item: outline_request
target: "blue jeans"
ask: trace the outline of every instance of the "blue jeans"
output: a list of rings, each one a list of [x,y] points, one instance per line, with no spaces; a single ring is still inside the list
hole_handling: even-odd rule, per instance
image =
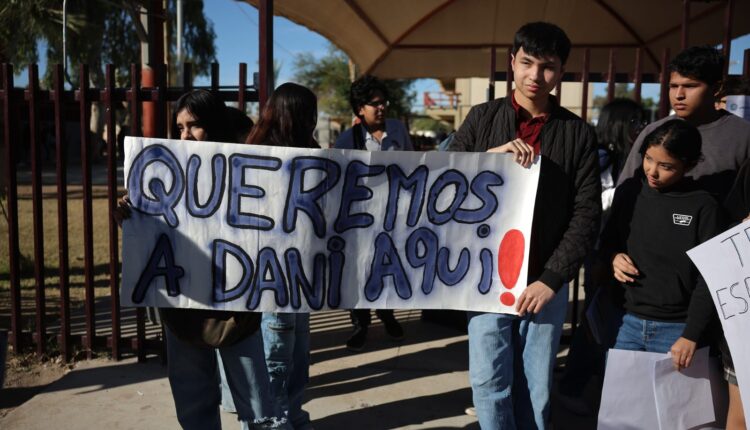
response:
[[[665,353],[669,351],[678,338],[682,336],[686,324],[677,322],[663,322],[643,319],[632,314],[628,313],[624,316],[622,325],[619,330],[614,348],[616,349]]]
[[[268,367],[271,385],[271,391],[277,403],[295,430],[311,428],[309,413],[302,409],[304,389],[309,380],[310,348],[309,313],[263,313],[262,329],[266,363]]]
[[[178,339],[166,327],[166,335],[168,359],[168,374],[178,420],[183,429],[221,429],[219,410],[220,397],[219,374],[215,349],[195,347]],[[254,429],[289,428],[278,409],[272,401],[266,366],[263,354],[262,336],[259,330],[251,336],[234,345],[218,349],[227,377],[227,381],[243,429]]]
[[[508,314],[474,313],[469,315],[469,368],[474,404],[480,426],[484,429],[545,429],[549,411],[549,400],[554,362],[567,309],[568,297],[567,283],[544,308],[539,314],[526,316],[522,318]]]
[[[221,407],[224,411],[232,413],[236,413],[237,411],[232,398],[231,391],[228,384],[225,370],[221,360],[221,355],[218,349],[215,349],[217,357],[218,367],[220,375],[221,399]]]

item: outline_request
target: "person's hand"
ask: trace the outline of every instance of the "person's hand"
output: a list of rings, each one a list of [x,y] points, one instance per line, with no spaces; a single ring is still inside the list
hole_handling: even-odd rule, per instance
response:
[[[515,161],[524,167],[529,167],[532,163],[535,155],[533,147],[528,144],[521,139],[515,139],[505,144],[491,149],[486,152],[503,153],[513,153],[515,156]]]
[[[131,214],[131,204],[127,192],[117,201],[117,205],[113,214],[113,217],[118,226],[122,227],[123,220],[130,218]]]
[[[535,281],[526,288],[519,298],[516,306],[516,310],[519,314],[519,316],[523,316],[528,312],[535,314],[538,314],[549,301],[555,296],[555,292],[549,287],[541,281]]]
[[[633,276],[638,276],[639,272],[632,260],[626,253],[619,253],[612,259],[612,266],[615,279],[621,282],[633,282],[634,280]]]
[[[696,342],[687,339],[681,336],[673,345],[670,350],[671,356],[675,367],[678,371],[689,367],[692,361],[696,348]]]

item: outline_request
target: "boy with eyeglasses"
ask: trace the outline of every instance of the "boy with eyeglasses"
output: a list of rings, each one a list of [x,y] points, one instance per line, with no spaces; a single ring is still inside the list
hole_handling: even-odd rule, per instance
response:
[[[359,122],[341,134],[333,147],[339,149],[356,149],[374,151],[414,150],[408,133],[402,122],[395,119],[385,118],[386,111],[389,104],[387,89],[383,82],[373,76],[365,75],[353,82],[351,86],[349,100],[354,114]],[[370,309],[354,309],[349,313],[355,329],[346,344],[348,350],[357,352],[363,349],[366,341],[368,329],[371,322]],[[384,324],[386,333],[395,340],[403,340],[403,329],[394,316],[392,309],[377,309],[376,314]]]

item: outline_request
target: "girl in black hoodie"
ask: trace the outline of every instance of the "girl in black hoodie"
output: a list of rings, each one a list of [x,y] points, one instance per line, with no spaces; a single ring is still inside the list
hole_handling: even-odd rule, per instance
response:
[[[709,193],[699,188],[693,180],[684,175],[697,164],[701,156],[701,136],[695,127],[682,120],[671,120],[664,123],[647,136],[641,148],[643,170],[641,174],[627,180],[617,188],[612,208],[612,215],[603,233],[602,242],[603,256],[610,259],[615,279],[625,288],[625,307],[627,312],[620,327],[614,348],[664,353],[670,352],[677,369],[688,367],[700,340],[713,316],[714,309],[708,290],[685,251],[722,232],[722,219],[719,205]]]

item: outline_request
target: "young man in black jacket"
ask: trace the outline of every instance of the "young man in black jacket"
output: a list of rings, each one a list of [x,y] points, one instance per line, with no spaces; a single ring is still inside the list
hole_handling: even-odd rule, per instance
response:
[[[539,22],[523,25],[515,35],[512,62],[515,90],[507,97],[473,107],[448,149],[456,151],[512,153],[519,165],[530,166],[536,155],[541,155],[541,167],[532,226],[528,272],[529,285],[517,299],[516,309],[520,316],[488,313],[471,314],[469,319],[470,373],[474,404],[480,425],[485,429],[546,428],[553,365],[567,308],[568,294],[567,282],[576,275],[598,232],[601,212],[599,175],[594,132],[582,119],[560,106],[556,98],[550,94],[562,77],[564,65],[570,50],[570,42],[563,30],[553,24]]]

